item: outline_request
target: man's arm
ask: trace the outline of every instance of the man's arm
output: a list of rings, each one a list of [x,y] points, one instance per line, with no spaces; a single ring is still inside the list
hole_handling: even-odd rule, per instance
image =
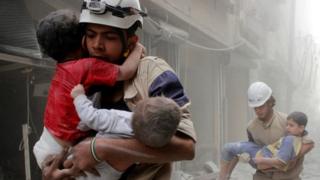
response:
[[[282,161],[276,158],[271,158],[261,157],[257,157],[259,158],[255,158],[254,160],[257,166],[257,169],[261,170],[265,169],[274,168],[272,167],[279,169],[283,168],[286,164]]]
[[[67,154],[67,150],[63,150],[60,154],[56,155],[51,155],[46,158],[43,163],[42,172],[42,180],[71,180],[75,178],[71,176],[73,172],[72,171],[71,169],[60,169],[64,160],[66,159]]]
[[[113,167],[118,170],[122,171],[127,168],[128,163],[134,163],[138,162],[143,163],[161,163],[184,160],[190,160],[194,158],[194,141],[190,138],[182,136],[177,135],[172,138],[170,143],[166,146],[162,148],[158,148],[154,149],[146,146],[134,139],[119,139],[97,138],[96,141],[96,153],[99,158],[106,161]],[[88,170],[92,168],[97,163],[92,157],[90,150],[90,141],[83,141],[77,145],[72,148],[73,155],[72,162],[74,167],[80,170]]]
[[[252,135],[248,129],[247,130],[248,141],[253,142],[254,142],[253,136]]]
[[[137,162],[142,163],[165,163],[174,161],[187,160],[192,160],[194,157],[194,141],[190,138],[175,135],[172,139],[170,143],[164,147],[160,148],[151,148],[144,145],[138,141],[134,139],[122,139],[116,142],[112,140],[112,146],[107,142],[110,142],[109,139],[102,138],[97,140],[97,152],[98,156],[100,156],[104,159],[108,159],[110,155],[104,151],[113,150],[118,151],[119,155],[117,159],[122,156],[124,160],[130,161],[133,163]],[[123,156],[128,156],[124,158]]]
[[[302,146],[299,155],[298,153],[298,157],[302,157],[303,156],[309,152],[314,148],[314,143],[309,143],[307,144],[302,144]]]

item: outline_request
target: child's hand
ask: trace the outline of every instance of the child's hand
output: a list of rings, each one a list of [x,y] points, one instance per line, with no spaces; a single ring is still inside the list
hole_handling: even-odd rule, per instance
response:
[[[133,50],[133,52],[136,52],[140,54],[140,58],[141,58],[145,57],[146,49],[141,43],[137,42]]]
[[[71,97],[75,98],[80,95],[85,94],[85,91],[83,85],[79,84],[77,85],[72,89],[70,94],[71,96]]]

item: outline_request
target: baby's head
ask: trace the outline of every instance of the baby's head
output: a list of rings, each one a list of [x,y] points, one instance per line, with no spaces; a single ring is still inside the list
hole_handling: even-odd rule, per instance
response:
[[[178,105],[171,99],[163,97],[152,97],[147,99],[141,100],[137,105],[134,111],[132,122],[133,131],[136,138],[144,144],[151,147],[162,147],[169,143],[172,137],[176,131],[181,118],[181,111]]]
[[[59,10],[52,12],[38,22],[37,32],[36,32],[39,45],[44,54],[46,54],[58,62],[63,62],[69,59],[77,59],[80,53],[81,48],[82,32],[79,26],[79,17],[77,13],[71,10],[63,9],[65,10]]]
[[[308,119],[305,113],[295,111],[295,112],[290,113],[287,118],[287,124],[286,129],[288,134],[298,136],[303,136],[305,132],[305,128],[307,124]]]

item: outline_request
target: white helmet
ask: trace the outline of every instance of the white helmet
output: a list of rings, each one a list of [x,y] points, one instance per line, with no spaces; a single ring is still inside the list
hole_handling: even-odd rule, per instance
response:
[[[92,23],[105,25],[119,28],[123,29],[127,29],[131,27],[134,23],[138,21],[142,26],[143,22],[143,16],[146,16],[146,13],[142,12],[140,6],[139,0],[84,0],[82,7],[82,10],[80,16],[80,23]]]
[[[263,105],[271,96],[272,94],[272,90],[268,85],[263,82],[253,82],[248,89],[248,103],[250,107],[259,107]]]

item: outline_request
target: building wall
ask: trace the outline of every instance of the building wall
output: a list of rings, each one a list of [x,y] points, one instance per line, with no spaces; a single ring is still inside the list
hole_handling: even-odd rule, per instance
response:
[[[248,115],[247,94],[247,89],[249,85],[248,80],[249,76],[248,69],[243,67],[242,68],[236,67],[227,67],[226,79],[226,101],[227,111],[228,117],[226,118],[226,122],[224,126],[226,132],[223,134],[224,142],[231,142],[243,140],[247,139],[246,129],[248,122],[251,119]]]
[[[217,155],[220,151],[220,125],[223,115],[221,104],[221,93],[223,93],[220,86],[222,78],[221,69],[223,61],[227,61],[228,56],[220,53],[215,53],[209,54],[201,50],[186,48],[181,52],[182,55],[181,60],[180,75],[186,91],[190,98],[192,103],[191,105],[192,119],[194,123],[198,138],[196,149],[196,157],[194,161],[190,162],[184,162],[186,167],[185,171],[191,171],[195,168],[199,170],[203,165],[207,161],[217,160],[218,156]]]

